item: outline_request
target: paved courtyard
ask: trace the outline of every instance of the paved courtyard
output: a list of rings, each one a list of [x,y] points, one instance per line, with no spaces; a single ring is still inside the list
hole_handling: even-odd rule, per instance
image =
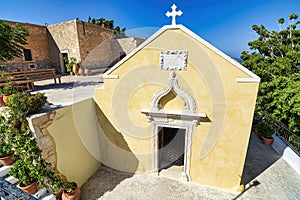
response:
[[[163,177],[160,177],[149,174],[130,175],[115,172],[106,168],[99,169],[81,188],[81,200],[87,200],[102,199],[109,200],[116,199],[129,200],[165,199],[163,200],[173,199],[208,199],[212,200],[217,199],[234,199],[283,200],[287,199],[292,200],[300,200],[300,175],[293,169],[269,146],[264,145],[253,132],[250,139],[243,177],[243,182],[247,184],[245,192],[241,194],[233,193],[215,188],[187,182],[183,182]],[[101,74],[95,74],[97,75],[79,77],[71,76],[62,76],[62,85],[54,85],[52,80],[38,82],[34,92],[44,92],[48,98],[49,102],[55,105],[64,106],[92,97],[95,88],[102,86]]]
[[[109,200],[156,200],[160,199],[169,200],[173,200],[177,199],[184,200],[232,200],[236,199],[247,200],[296,200],[300,199],[300,175],[293,169],[269,146],[263,145],[256,135],[252,132],[243,178],[244,182],[247,183],[245,192],[241,194],[230,192],[212,187],[204,186],[197,184],[184,182],[148,174],[131,175],[119,173],[106,169],[99,169],[81,188],[82,193],[81,196],[83,200],[94,200],[98,199]]]

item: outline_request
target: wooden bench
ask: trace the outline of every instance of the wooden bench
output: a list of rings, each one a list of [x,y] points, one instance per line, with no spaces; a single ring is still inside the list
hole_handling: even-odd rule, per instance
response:
[[[20,86],[22,85],[26,85],[28,90],[29,89],[34,89],[34,82],[51,79],[53,79],[55,84],[57,84],[57,79],[56,81],[57,78],[60,85],[61,83],[61,76],[56,74],[56,70],[53,68],[50,69],[30,70],[18,72],[4,72],[0,73],[0,86],[4,86],[10,81]]]

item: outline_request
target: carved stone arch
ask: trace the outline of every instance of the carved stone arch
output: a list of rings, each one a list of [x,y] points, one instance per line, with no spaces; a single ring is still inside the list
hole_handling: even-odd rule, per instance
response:
[[[162,109],[160,105],[160,100],[171,92],[175,93],[174,94],[179,96],[184,100],[185,104],[185,111],[187,111],[190,113],[195,113],[196,109],[196,104],[192,96],[184,91],[179,87],[178,82],[176,78],[176,74],[174,71],[170,73],[170,78],[168,83],[166,87],[160,91],[155,94],[150,104],[151,108],[151,110],[156,111],[158,111]]]

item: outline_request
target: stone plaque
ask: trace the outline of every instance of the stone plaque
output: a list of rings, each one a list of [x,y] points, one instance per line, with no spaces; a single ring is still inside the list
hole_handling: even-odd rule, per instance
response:
[[[160,61],[161,69],[166,70],[186,70],[187,66],[187,50],[168,50],[170,51],[161,52],[160,55]]]

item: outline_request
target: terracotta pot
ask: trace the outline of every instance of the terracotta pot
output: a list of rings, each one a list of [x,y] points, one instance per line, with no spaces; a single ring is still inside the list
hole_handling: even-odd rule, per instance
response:
[[[7,104],[8,100],[8,97],[11,95],[3,94],[3,96],[2,96],[4,104]]]
[[[263,143],[266,145],[271,145],[273,143],[274,139],[272,138],[265,138],[263,135],[262,137]]]
[[[38,187],[37,182],[35,182],[31,184],[23,187],[19,185],[21,184],[19,182],[18,187],[24,191],[25,192],[32,195],[36,193],[37,193],[38,189]]]
[[[78,72],[80,76],[84,76],[84,69],[83,68],[79,68]]]
[[[8,166],[13,164],[14,162],[13,158],[12,160],[13,154],[12,152],[10,155],[0,158],[0,162],[5,166]]]
[[[79,69],[78,65],[74,64],[73,67],[73,72],[75,75],[76,77],[78,75],[78,71]]]
[[[3,100],[3,95],[1,95],[0,98],[0,106],[4,106],[5,104]]]
[[[80,200],[80,189],[81,188],[77,187],[76,188],[73,192],[69,193],[67,193],[63,192],[62,195],[62,200]]]
[[[90,69],[86,68],[85,68],[84,72],[86,76],[89,76],[90,72]]]

